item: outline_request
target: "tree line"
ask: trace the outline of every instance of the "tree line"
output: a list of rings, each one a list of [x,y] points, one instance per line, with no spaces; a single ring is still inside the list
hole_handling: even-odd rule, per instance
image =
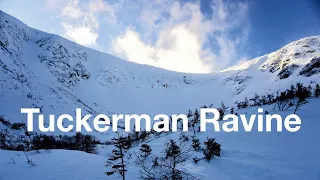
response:
[[[189,132],[181,132],[178,140],[169,139],[164,145],[162,152],[154,155],[151,146],[146,143],[149,136],[156,133],[155,136],[159,136],[163,133],[170,133],[168,132],[134,132],[127,135],[121,135],[117,132],[117,136],[113,138],[111,143],[114,147],[111,154],[108,159],[107,166],[110,169],[105,174],[109,176],[119,175],[123,180],[127,179],[126,175],[128,168],[127,166],[133,155],[130,150],[135,142],[140,145],[139,151],[134,152],[135,163],[140,169],[140,178],[147,180],[159,180],[166,179],[171,180],[192,179],[196,179],[194,176],[182,170],[183,165],[188,161],[192,161],[196,164],[200,161],[204,160],[206,161],[210,161],[215,157],[220,157],[221,149],[221,144],[217,143],[215,138],[209,137],[206,140],[202,141],[196,136],[199,131],[200,116],[197,108],[193,113],[190,109],[188,113],[189,123]],[[198,156],[193,156],[194,152],[198,152]],[[147,133],[148,135],[144,136],[144,134],[141,139],[141,134]],[[181,125],[177,127],[182,127],[182,123]],[[200,157],[199,154],[203,154]]]
[[[52,135],[40,134],[31,134],[27,132],[24,123],[14,123],[12,124],[2,116],[0,116],[0,122],[8,128],[0,130],[0,149],[9,150],[21,151],[42,150],[58,149],[75,150],[83,151],[89,153],[96,153],[96,145],[102,143],[91,135],[85,135],[79,132],[72,136],[62,135],[56,136]],[[19,131],[21,130],[25,130],[25,134],[17,134],[10,132],[15,130]]]
[[[310,84],[309,86],[305,86],[301,83],[297,83],[295,86],[291,85],[289,89],[275,93],[261,95],[255,94],[253,98],[248,99],[247,97],[242,101],[238,101],[235,103],[238,109],[247,108],[247,107],[256,106],[275,104],[277,109],[281,111],[286,110],[291,107],[295,106],[294,110],[294,114],[303,104],[307,103],[307,98],[314,97],[319,97],[320,95],[320,87],[317,83],[314,89]],[[296,102],[295,102],[291,100],[297,99]]]

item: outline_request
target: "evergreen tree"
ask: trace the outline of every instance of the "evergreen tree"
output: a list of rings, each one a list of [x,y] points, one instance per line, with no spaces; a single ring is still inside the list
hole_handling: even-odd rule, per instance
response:
[[[136,127],[135,123],[133,127],[134,132],[133,130],[133,135],[134,139],[139,140],[140,134],[140,132],[139,131],[135,131]]]
[[[304,87],[303,84],[298,82],[296,85],[296,91],[295,96],[298,97],[300,93],[304,93],[303,92]]]
[[[207,141],[204,142],[205,148],[203,152],[203,153],[205,157],[205,160],[206,158],[209,162],[214,156],[216,156],[220,157],[221,145],[219,143],[215,142],[215,139],[213,138],[207,138]]]
[[[228,109],[227,108],[224,104],[225,103],[221,102],[221,108],[224,112]]]
[[[167,164],[170,165],[170,173],[167,175],[171,176],[167,178],[174,180],[181,180],[182,178],[182,174],[180,170],[178,169],[177,168],[178,165],[186,161],[186,157],[183,157],[181,151],[180,147],[177,145],[175,141],[171,139],[166,145],[165,152],[165,159],[167,160]]]
[[[263,105],[266,105],[267,103],[267,97],[264,95],[262,95],[260,101]]]
[[[195,151],[198,151],[200,148],[200,140],[195,136],[193,136],[192,141],[192,146]]]
[[[193,118],[190,123],[190,125],[195,135],[196,131],[196,127],[197,125],[200,121],[200,115],[197,109],[195,109],[195,114],[194,112]]]
[[[92,154],[96,153],[96,145],[94,137],[89,135],[84,135],[82,143],[82,148],[81,150],[86,152],[89,153],[94,153]]]
[[[287,97],[290,99],[293,99],[295,96],[295,91],[296,91],[294,86],[292,85],[291,85],[289,90],[288,88],[286,95],[287,93]]]
[[[248,99],[247,98],[246,96],[245,99],[243,103],[243,108],[244,108],[248,107],[249,103]]]
[[[195,119],[199,119],[200,117],[200,115],[197,109],[195,109],[195,111],[194,115]]]
[[[314,90],[314,95],[315,97],[319,97],[320,95],[320,88],[319,84],[317,84],[315,89]]]
[[[112,150],[112,154],[111,157],[109,157],[108,161],[111,166],[111,171],[106,172],[107,175],[109,176],[114,174],[118,174],[121,175],[122,179],[125,180],[125,172],[127,171],[126,168],[124,160],[125,155],[124,154],[130,147],[131,145],[127,138],[120,136],[118,132],[117,134],[117,138],[113,138],[112,140],[116,149]]]
[[[152,150],[150,146],[147,144],[142,144],[140,149],[142,156],[142,157],[146,157],[149,156]]]
[[[254,106],[260,106],[261,105],[260,102],[260,96],[257,94],[256,93],[254,97],[250,99],[253,103],[251,104]]]
[[[227,109],[227,107],[223,104],[225,103],[221,102],[221,108],[218,109],[220,114],[220,119],[221,121],[223,117],[225,113],[225,112]]]
[[[223,109],[221,108],[218,109],[220,116],[220,120],[222,120],[224,116],[225,113]]]
[[[297,92],[296,96],[298,97],[298,103],[297,101],[295,109],[294,111],[294,115],[298,109],[302,106],[308,102],[307,99],[308,98],[310,93],[308,89],[304,87],[300,87],[302,88],[298,91],[300,92]]]
[[[187,117],[189,118],[193,116],[191,115],[193,115],[191,110],[189,108],[188,113]]]
[[[7,143],[6,145],[7,140],[7,136],[6,133],[0,132],[0,149],[6,149],[7,147]]]
[[[241,109],[242,107],[242,106],[241,102],[236,101],[235,103],[238,109]]]
[[[312,90],[313,90],[311,86],[310,84],[306,90],[307,90],[307,97],[311,97],[312,95]]]
[[[274,101],[274,95],[272,94],[268,94],[267,97],[267,102],[268,104],[272,104]]]

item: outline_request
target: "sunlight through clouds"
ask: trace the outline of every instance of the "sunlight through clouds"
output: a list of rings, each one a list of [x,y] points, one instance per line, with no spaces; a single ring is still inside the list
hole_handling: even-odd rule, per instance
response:
[[[171,70],[183,72],[200,73],[207,73],[211,72],[212,64],[209,60],[207,65],[204,60],[211,58],[210,55],[206,55],[201,53],[201,45],[198,41],[196,35],[192,33],[182,26],[178,26],[160,33],[157,42],[154,46],[144,43],[136,32],[129,29],[125,32],[125,34],[117,38],[114,45],[114,50],[117,54],[124,55],[131,61],[138,63],[151,65]]]
[[[97,39],[99,35],[96,33],[92,32],[92,30],[90,27],[80,26],[81,27],[76,27],[67,23],[64,23],[63,21],[62,25],[65,31],[65,36],[70,39],[82,45],[89,46],[96,45],[96,39]]]
[[[209,4],[211,11],[209,14],[204,14],[198,1],[194,2],[171,1],[169,0],[143,2],[145,1],[127,1],[123,0],[109,1],[98,0],[86,1],[73,0],[63,1],[59,1],[51,2],[51,6],[60,10],[61,26],[63,30],[63,36],[82,45],[91,47],[96,49],[107,42],[100,43],[107,40],[108,47],[104,46],[104,51],[133,62],[150,65],[174,71],[194,73],[208,73],[223,69],[239,59],[245,59],[245,57],[237,52],[238,48],[245,46],[250,29],[250,25],[247,17],[248,9],[248,5],[245,1],[237,2],[228,2],[221,0],[213,0]]]
[[[214,12],[211,17],[205,17],[200,10],[200,5],[197,3],[186,3],[182,4],[176,1],[169,3],[155,3],[151,6],[142,7],[140,22],[146,24],[143,30],[136,31],[132,28],[127,28],[124,33],[116,38],[113,43],[113,50],[117,55],[134,62],[143,64],[147,64],[175,71],[195,73],[209,73],[226,66],[233,60],[241,57],[237,57],[236,46],[241,43],[228,37],[229,31],[243,23],[246,10],[245,4],[232,4],[232,6],[227,6],[221,1],[216,1],[212,4]],[[212,40],[216,41],[218,50],[216,54],[210,49]],[[154,41],[147,40],[143,40],[142,36],[147,37],[155,37]],[[236,20],[230,21],[230,16],[240,16],[235,18]],[[154,12],[152,16],[147,16],[150,12]],[[243,32],[242,37],[248,32]],[[233,13],[228,13],[231,9]],[[234,8],[242,8],[238,10]]]

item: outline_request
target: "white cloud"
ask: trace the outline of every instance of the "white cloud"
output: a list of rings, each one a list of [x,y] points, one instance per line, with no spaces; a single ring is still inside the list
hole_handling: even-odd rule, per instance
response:
[[[81,9],[79,2],[79,0],[70,0],[66,4],[61,11],[61,16],[62,20],[61,24],[64,30],[64,34],[63,35],[67,38],[76,42],[82,45],[89,46],[94,46],[96,45],[96,41],[99,36],[98,31],[99,26],[99,22],[94,14],[90,12],[87,12]]]
[[[177,1],[156,1],[147,5],[141,4],[140,15],[138,20],[144,25],[137,30],[133,28],[128,28],[119,36],[113,41],[113,52],[129,60],[134,62],[156,66],[171,70],[183,72],[202,73],[207,73],[227,66],[230,62],[238,59],[237,47],[247,39],[245,37],[248,33],[248,23],[246,17],[248,7],[246,3],[227,4],[220,0],[212,2],[212,17],[206,18],[200,10],[200,4],[190,2],[182,4]],[[231,30],[244,26],[240,32],[240,37],[232,38],[228,36]],[[215,41],[217,45],[216,53],[210,49],[210,45],[211,41]]]
[[[78,19],[83,17],[86,16],[86,13],[81,10],[79,6],[79,1],[77,0],[73,0],[69,1],[67,5],[63,8],[61,15],[67,17],[73,18],[74,19]]]
[[[89,11],[92,13],[103,13],[104,16],[106,21],[111,24],[115,24],[117,22],[117,18],[115,14],[115,8],[106,1],[100,0],[91,0],[89,3]]]
[[[119,37],[115,40],[114,49],[116,53],[121,55],[125,55],[127,59],[138,63],[151,65],[172,70],[184,72],[203,73],[207,73],[211,71],[211,64],[205,64],[204,60],[208,59],[208,55],[201,53],[201,48],[196,36],[191,32],[188,31],[185,27],[181,26],[177,26],[170,29],[165,30],[160,34],[156,45],[152,46],[145,43],[140,39],[139,34],[132,30],[128,29],[125,34]]]
[[[219,0],[212,0],[211,5],[212,12],[205,15],[200,9],[199,1],[192,1],[184,2],[169,0],[155,0],[147,3],[143,1],[131,1],[119,0],[113,1],[95,0],[86,1],[74,0],[48,0],[47,6],[60,10],[61,23],[63,30],[63,36],[80,44],[91,47],[96,48],[103,46],[106,51],[134,62],[143,64],[147,64],[171,70],[184,72],[201,73],[206,73],[218,70],[226,67],[240,59],[244,59],[245,55],[239,54],[238,50],[245,45],[250,31],[250,25],[247,17],[248,9],[248,4],[245,2],[238,2]],[[105,46],[109,43],[109,47]]]
[[[99,35],[97,33],[93,32],[91,28],[90,27],[82,26],[77,27],[67,23],[62,22],[62,25],[65,31],[65,37],[74,41],[82,45],[89,46],[91,46],[96,45],[96,41]]]
[[[98,12],[109,11],[113,11],[113,8],[108,4],[102,0],[91,0],[89,4],[89,8],[91,12]]]
[[[101,20],[98,16],[99,14],[103,13],[109,23],[116,23],[116,18],[113,7],[106,2],[102,0],[91,0],[86,3],[82,1],[76,0],[54,0],[47,0],[46,4],[49,9],[54,9],[60,11],[59,15],[61,20],[61,25],[64,31],[62,35],[65,37],[82,45],[91,47],[96,48],[98,47],[97,40],[100,34],[99,31]]]

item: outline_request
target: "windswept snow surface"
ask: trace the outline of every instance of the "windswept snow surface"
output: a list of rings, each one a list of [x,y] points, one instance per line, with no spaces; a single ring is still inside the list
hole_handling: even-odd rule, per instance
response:
[[[233,106],[236,100],[253,97],[255,93],[259,94],[274,93],[280,90],[284,90],[299,82],[313,86],[320,81],[320,68],[318,64],[320,53],[320,36],[309,37],[291,43],[277,51],[227,69],[220,72],[209,74],[195,74],[179,73],[144,65],[132,63],[79,45],[60,37],[33,29],[0,10],[0,114],[12,122],[26,122],[26,115],[20,113],[20,108],[31,107],[40,107],[47,121],[49,114],[61,115],[66,114],[74,115],[76,108],[81,108],[84,114],[140,114],[145,113],[151,116],[160,113],[169,114],[187,113],[188,109],[193,109],[212,104],[218,108],[223,101],[228,107]],[[214,132],[209,128],[207,132],[197,134],[202,142],[207,136],[216,138],[222,145],[222,157],[214,159],[209,163],[202,161],[196,165],[189,161],[182,168],[201,179],[262,179],[315,180],[320,179],[320,163],[319,118],[320,99],[313,99],[298,112],[302,120],[302,127],[297,133],[281,132],[260,133],[254,132],[220,133]],[[105,163],[111,151],[112,146],[101,146],[99,155],[86,154],[82,152],[57,150],[34,152],[28,152],[29,157],[37,165],[33,167],[26,163],[26,158],[22,152],[0,150],[0,180],[16,180],[21,179],[32,180],[39,179],[44,180],[48,179],[71,180],[86,179],[90,180],[101,179],[119,179],[119,177],[109,177],[103,174],[107,171]],[[178,139],[180,133],[174,133],[149,142],[154,153],[161,153],[165,141],[171,138]],[[131,159],[128,168],[128,179],[138,179],[139,171]],[[111,132],[103,133],[93,132],[93,135],[102,140],[108,140],[115,134]],[[257,114],[257,107],[240,110],[238,113]],[[271,113],[278,113],[273,111],[273,107],[267,105],[266,109]],[[279,113],[284,116],[293,112],[289,111]],[[138,147],[131,150],[136,151]]]

